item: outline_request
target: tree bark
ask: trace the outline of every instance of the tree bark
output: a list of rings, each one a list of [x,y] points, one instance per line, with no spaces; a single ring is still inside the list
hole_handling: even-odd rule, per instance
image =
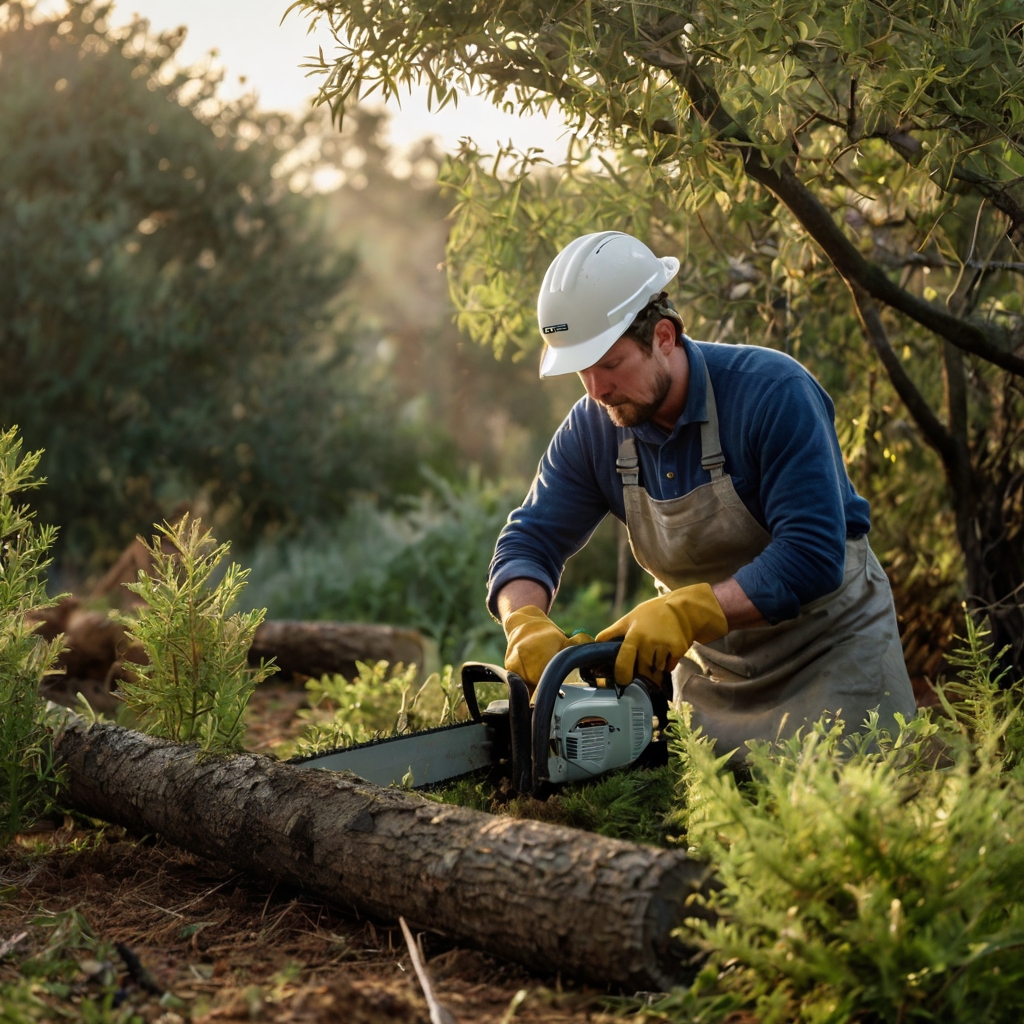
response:
[[[1019,510],[1021,485],[1019,474],[1011,474],[1003,467],[987,467],[989,472],[972,474],[970,483],[961,487],[954,497],[957,536],[964,552],[967,575],[968,607],[978,619],[989,618],[991,641],[997,654],[1005,648],[1010,648],[1002,663],[1012,671],[1008,682],[1020,678],[1024,671],[1024,535],[1019,520],[1013,522],[1015,504]]]
[[[393,663],[415,664],[424,668],[425,645],[423,636],[416,630],[384,625],[349,623],[274,620],[265,622],[257,629],[249,656],[250,662],[257,663],[262,658],[274,658],[282,673],[317,677],[332,673],[340,673],[351,679],[356,673],[356,661],[373,662],[384,660]]]
[[[684,979],[683,960],[670,932],[700,909],[686,906],[687,898],[708,885],[709,869],[678,851],[656,849],[534,821],[493,816],[431,801],[415,793],[376,787],[348,775],[299,768],[257,754],[199,757],[196,750],[106,724],[88,727],[78,719],[56,739],[56,755],[67,771],[67,799],[75,810],[136,830],[155,832],[190,851],[263,877],[290,884],[326,901],[389,921],[399,917],[545,974],[557,972],[596,984],[634,989],[665,988]]]

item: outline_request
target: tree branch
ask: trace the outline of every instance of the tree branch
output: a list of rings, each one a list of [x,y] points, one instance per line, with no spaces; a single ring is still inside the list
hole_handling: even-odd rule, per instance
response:
[[[834,221],[829,211],[799,179],[788,163],[782,163],[778,170],[772,167],[746,131],[724,108],[716,91],[704,81],[691,61],[662,49],[654,49],[644,54],[644,60],[656,67],[669,71],[689,96],[698,115],[715,130],[719,137],[736,145],[740,151],[746,173],[772,192],[782,201],[821,248],[849,286],[857,285],[875,299],[903,313],[956,346],[1015,374],[1024,375],[1024,359],[996,344],[987,332],[976,324],[963,320],[907,291],[891,280],[882,268],[868,261]]]
[[[1024,235],[1024,206],[1011,195],[1007,183],[991,179],[962,167],[953,171],[954,179],[969,185],[1008,217],[1010,224],[1005,234],[1015,243],[1019,243]]]
[[[864,288],[848,281],[864,336],[875,350],[893,386],[913,418],[926,442],[934,448],[950,471],[958,467],[959,453],[955,440],[936,415],[908,375],[889,342],[876,305]]]
[[[1018,178],[1011,182],[990,178],[962,166],[954,169],[952,173],[953,179],[967,185],[988,200],[1011,221],[1005,233],[1015,245],[1024,238],[1024,206],[1009,191],[1011,185],[1020,183],[1022,179]],[[918,161],[923,151],[922,144],[909,129],[898,128],[872,132],[868,137],[884,139],[905,160],[912,165]]]
[[[943,352],[946,404],[950,432],[958,446],[965,448],[968,440],[968,417],[966,376],[964,370],[962,353],[947,342],[943,342]]]
[[[988,272],[1003,272],[1024,273],[1024,262],[1004,260],[985,260],[974,258],[966,260],[962,263],[933,254],[914,251],[904,254],[900,254],[876,244],[875,252],[881,264],[891,268],[914,267],[918,266],[933,269],[948,269],[959,270],[962,266],[972,270],[980,270]]]

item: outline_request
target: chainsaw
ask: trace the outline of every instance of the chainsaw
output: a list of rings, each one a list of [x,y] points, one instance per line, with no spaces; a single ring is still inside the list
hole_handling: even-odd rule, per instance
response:
[[[369,742],[291,760],[298,767],[350,772],[374,784],[428,787],[487,768],[496,779],[507,775],[515,791],[542,796],[559,784],[585,780],[625,766],[650,767],[667,763],[667,749],[659,730],[667,712],[667,701],[659,688],[637,677],[625,688],[614,684],[613,665],[620,641],[579,645],[567,648],[552,659],[540,679],[532,706],[527,686],[520,676],[497,665],[471,662],[462,666],[461,683],[470,721]],[[508,699],[493,700],[481,711],[476,691],[479,683],[503,683],[508,689]],[[578,669],[584,685],[566,683],[568,676]]]

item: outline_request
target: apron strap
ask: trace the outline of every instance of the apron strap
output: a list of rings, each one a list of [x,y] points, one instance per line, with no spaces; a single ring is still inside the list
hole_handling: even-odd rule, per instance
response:
[[[631,432],[627,430],[620,443],[616,463],[616,471],[620,474],[623,486],[637,486],[639,479],[639,462],[635,440]]]
[[[706,363],[701,354],[700,359],[704,369],[706,388],[707,421],[701,424],[701,464],[703,469],[709,472],[713,480],[722,478],[725,459],[720,440],[717,406],[714,393]]]

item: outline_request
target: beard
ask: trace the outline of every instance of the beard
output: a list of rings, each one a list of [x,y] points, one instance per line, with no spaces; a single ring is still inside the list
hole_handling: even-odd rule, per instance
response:
[[[631,428],[650,421],[662,406],[672,386],[672,376],[667,370],[661,369],[654,380],[648,398],[642,401],[627,399],[611,402],[601,402],[609,418],[615,426]]]

